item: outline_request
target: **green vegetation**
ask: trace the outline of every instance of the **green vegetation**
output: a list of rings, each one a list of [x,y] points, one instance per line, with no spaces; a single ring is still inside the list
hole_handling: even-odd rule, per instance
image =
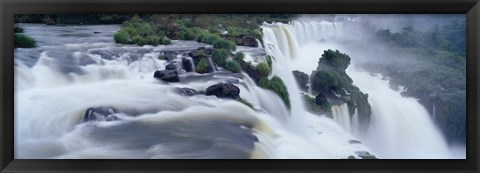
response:
[[[149,45],[167,45],[172,43],[167,37],[166,39],[164,32],[157,30],[152,24],[148,23],[141,19],[137,16],[135,16],[128,21],[124,22],[121,29],[114,35],[114,39],[116,43],[126,44]]]
[[[196,64],[196,69],[195,69],[197,73],[204,74],[202,73],[207,73],[211,72],[211,67],[210,67],[207,59],[205,58],[201,58],[197,65]]]
[[[339,52],[338,50],[334,51],[330,49],[329,49],[325,51],[324,52],[319,60],[319,65],[324,64],[332,68],[336,71],[343,71],[347,69],[347,68],[350,64],[350,60],[351,58],[347,55]]]
[[[331,106],[329,102],[328,101],[324,102],[327,103],[321,106],[316,103],[316,98],[313,98],[309,96],[304,94],[303,97],[304,102],[306,107],[308,111],[315,114],[320,114],[318,115],[324,114],[331,115]]]
[[[228,61],[225,66],[226,69],[234,73],[238,73],[241,72],[241,66],[234,60],[230,61]]]
[[[24,31],[24,29],[18,26],[14,26],[14,33],[23,33]]]
[[[159,60],[167,60],[167,59],[166,55],[162,54],[161,53],[158,57]]]
[[[251,103],[244,99],[241,98],[236,100],[243,104],[251,108],[252,109],[253,109],[253,105]]]
[[[212,53],[212,58],[213,62],[219,66],[225,67],[226,60],[230,54],[230,51],[227,49],[214,49]]]
[[[454,143],[465,143],[466,139],[466,62],[466,20],[454,20],[449,23],[441,26],[435,26],[425,30],[418,30],[412,27],[406,27],[399,32],[394,33],[389,30],[380,29],[376,33],[376,38],[380,43],[389,46],[392,51],[405,53],[407,60],[415,61],[415,65],[405,68],[392,63],[371,63],[364,65],[370,72],[379,73],[391,78],[390,83],[393,87],[400,85],[409,89],[403,95],[418,98],[420,102],[431,114],[434,104],[436,108],[436,120],[449,141],[454,141]]]
[[[267,63],[270,68],[274,68],[272,66],[272,57],[269,55],[267,55]]]
[[[280,96],[280,97],[288,108],[290,108],[290,103],[288,91],[285,85],[281,79],[277,76],[273,76],[270,80],[266,77],[264,77],[260,78],[259,82],[257,83],[260,87],[271,90]]]
[[[36,47],[36,41],[32,38],[28,36],[21,34],[15,34],[14,37],[14,48],[31,48]]]
[[[336,73],[328,71],[320,71],[316,73],[315,74],[312,79],[312,89],[313,89],[320,92],[328,93],[333,90],[333,91],[337,91],[343,86],[340,81],[338,75],[336,75]]]
[[[264,77],[268,77],[271,72],[271,68],[266,64],[264,63],[260,63],[256,66],[256,70],[260,73],[259,74]]]
[[[305,90],[306,88],[307,90],[307,86],[306,86],[309,80],[309,76],[306,74],[300,71],[296,70],[291,72],[293,73],[293,74],[297,83],[300,88]]]
[[[240,52],[237,52],[235,55],[234,59],[236,59],[234,60],[241,62],[239,61],[244,61],[244,57],[245,57],[244,53]]]

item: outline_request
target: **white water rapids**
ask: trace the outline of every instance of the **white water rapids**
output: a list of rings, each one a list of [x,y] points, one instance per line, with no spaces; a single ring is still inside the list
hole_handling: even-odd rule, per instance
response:
[[[175,41],[169,46],[148,46],[118,45],[113,43],[113,34],[119,26],[65,26],[23,25],[27,34],[39,41],[39,47],[32,49],[15,49],[15,159],[70,158],[156,159],[173,158],[265,158],[332,159],[358,157],[358,151],[367,151],[381,158],[451,158],[445,141],[430,119],[427,111],[414,98],[405,98],[387,86],[389,82],[349,68],[347,72],[361,91],[368,93],[373,112],[371,126],[368,134],[358,134],[358,115],[354,114],[351,121],[346,104],[334,107],[334,120],[322,115],[317,115],[307,112],[291,70],[301,70],[308,74],[317,67],[318,59],[327,47],[322,41],[344,36],[342,23],[297,21],[290,24],[271,24],[262,26],[266,53],[274,57],[273,74],[279,76],[287,86],[291,103],[291,109],[286,108],[281,99],[273,92],[259,87],[245,74],[236,74],[217,72],[210,74],[182,73],[180,83],[167,83],[153,78],[154,70],[163,70],[167,62],[156,58],[162,51],[175,51],[190,50],[207,45],[189,41]],[[237,101],[201,95],[186,97],[174,92],[179,88],[190,88],[200,91],[220,82],[231,82],[240,88],[240,97],[254,104],[254,110]],[[119,109],[119,121],[82,123],[81,118],[87,108],[101,106],[111,106]],[[351,140],[361,140],[364,144],[350,143]],[[178,55],[180,59],[188,55]],[[93,34],[95,30],[101,34]]]

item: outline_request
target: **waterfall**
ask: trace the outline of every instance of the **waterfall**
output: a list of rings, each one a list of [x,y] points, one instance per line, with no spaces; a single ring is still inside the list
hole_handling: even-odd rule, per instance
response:
[[[344,104],[343,104],[339,106],[335,105],[331,108],[333,116],[334,121],[338,123],[344,130],[348,132],[352,132],[352,128],[348,106],[345,102]]]
[[[372,108],[372,120],[368,132],[363,138],[366,143],[373,148],[384,158],[450,158],[451,156],[446,141],[431,119],[427,110],[414,98],[403,97],[399,91],[394,90],[389,87],[389,81],[382,79],[382,76],[372,76],[366,72],[360,72],[350,68],[347,72],[357,86],[363,91],[369,94],[368,100]]]
[[[347,72],[353,80],[355,85],[359,87],[361,91],[369,94],[369,102],[372,108],[372,117],[369,130],[366,134],[359,134],[359,116],[356,110],[350,119],[347,104],[332,107],[333,119],[345,131],[359,137],[363,141],[383,158],[452,158],[445,139],[429,117],[429,115],[425,108],[415,99],[403,97],[399,92],[389,88],[388,82],[378,77],[373,77],[366,73],[354,71],[350,66]],[[264,32],[264,37],[267,52],[274,57],[278,64],[288,67],[281,70],[276,70],[277,73],[282,73],[281,78],[286,81],[290,81],[290,75],[283,74],[286,69],[292,69],[292,61],[296,61],[309,62],[317,62],[323,50],[316,50],[322,46],[322,40],[331,37],[343,36],[343,24],[335,22],[295,21],[288,24],[274,24],[266,25],[262,28]],[[314,55],[297,57],[292,54],[291,50],[298,50],[309,44],[308,48],[313,49],[306,52]],[[313,66],[298,70],[302,70],[308,74],[317,66]],[[295,38],[293,42],[291,39],[286,39],[286,35],[290,36],[293,30]],[[289,89],[290,97],[297,97],[296,94]],[[317,57],[314,59],[303,59],[306,57]],[[297,115],[298,108],[291,114]],[[288,84],[288,87],[293,88],[294,84]]]
[[[298,43],[303,44],[305,44],[311,42],[316,42],[332,37],[339,37],[343,36],[343,23],[339,22],[314,21],[292,21],[290,24],[293,29],[298,40]]]

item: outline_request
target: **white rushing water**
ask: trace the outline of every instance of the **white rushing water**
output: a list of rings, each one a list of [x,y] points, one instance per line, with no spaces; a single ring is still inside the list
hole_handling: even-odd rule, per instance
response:
[[[274,74],[279,76],[284,80],[290,94],[291,106],[290,110],[284,105],[282,100],[273,92],[259,87],[245,74],[239,75],[219,72],[203,74],[181,72],[181,83],[168,83],[153,78],[154,70],[165,68],[167,61],[156,59],[162,51],[192,50],[206,45],[194,42],[174,41],[173,45],[165,46],[146,46],[118,45],[113,43],[112,36],[119,26],[64,26],[24,25],[27,34],[39,41],[40,47],[32,49],[15,49],[15,159],[70,158],[129,158],[133,159],[190,158],[314,158],[326,159],[357,156],[356,151],[370,151],[363,144],[349,144],[354,137],[342,129],[331,119],[306,112],[290,69],[290,57],[276,58],[274,65]],[[177,94],[176,89],[186,87],[201,91],[220,82],[232,82],[241,89],[240,96],[254,105],[255,111],[237,101],[202,95],[187,97]],[[121,119],[116,121],[104,121],[82,122],[82,116],[88,108],[110,106],[120,111],[114,115]],[[95,35],[93,31],[99,31],[102,35]],[[179,58],[190,58],[180,54]]]
[[[15,49],[15,159],[57,158],[131,158],[135,159],[192,158],[313,158],[322,159],[358,157],[358,151],[367,151],[381,158],[453,158],[444,139],[426,111],[415,99],[401,96],[399,91],[391,90],[387,81],[349,67],[347,72],[361,91],[369,95],[369,102],[372,108],[372,121],[366,135],[359,132],[359,117],[356,111],[351,117],[346,103],[332,107],[333,119],[307,112],[302,97],[291,71],[299,70],[309,74],[316,69],[318,60],[325,49],[339,48],[324,43],[345,36],[343,24],[339,22],[295,21],[288,24],[266,24],[262,26],[265,52],[274,57],[272,74],[280,77],[287,86],[291,107],[287,108],[278,95],[271,91],[259,87],[245,74],[232,74],[219,71],[209,74],[181,71],[179,83],[168,83],[152,78],[155,70],[164,70],[168,61],[155,58],[165,51],[187,51],[208,45],[190,41],[175,41],[169,46],[148,46],[118,45],[113,43],[113,34],[119,26],[73,26],[57,27],[38,25],[25,25],[26,33],[39,41],[40,47],[32,49]],[[190,88],[203,93],[207,87],[222,82],[231,82],[240,88],[240,97],[253,104],[254,110],[237,101],[199,94],[194,96],[186,97],[176,92],[177,88]],[[109,106],[119,109],[119,121],[80,122],[87,108]],[[247,61],[265,61],[250,55],[251,48],[241,48],[237,51],[245,51]],[[187,54],[180,54],[174,61],[181,63],[181,58],[191,59]],[[364,143],[351,143],[351,140],[359,140]],[[93,31],[100,31],[101,35],[95,35]]]

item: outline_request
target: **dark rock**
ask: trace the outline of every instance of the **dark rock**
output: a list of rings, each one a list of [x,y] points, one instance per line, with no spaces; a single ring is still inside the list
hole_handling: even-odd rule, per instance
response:
[[[156,72],[155,70],[154,76],[155,78],[160,79],[167,82],[178,82],[180,81],[178,73],[176,70],[157,70]]]
[[[178,54],[178,52],[176,51],[166,51],[162,53],[165,55],[165,56],[167,60],[167,61],[171,61],[175,59],[176,59],[176,58]]]
[[[355,151],[355,155],[356,153],[360,158],[365,159],[377,159],[375,156],[370,154],[369,152],[365,151]]]
[[[228,98],[237,99],[239,98],[240,90],[238,87],[230,83],[220,83],[211,86],[207,88],[206,93],[206,95],[214,95],[220,98]]]
[[[195,50],[192,50],[192,51],[187,54],[194,59],[198,59],[202,58],[206,56],[206,49],[203,47],[199,48]]]
[[[200,94],[195,90],[190,88],[179,88],[176,90],[180,95],[187,96],[192,96]]]
[[[194,68],[192,60],[187,58],[182,58],[182,65],[184,70],[188,72],[194,72]]]
[[[168,70],[176,70],[177,69],[177,65],[173,63],[170,63],[166,65],[165,69]]]
[[[321,93],[319,93],[315,98],[315,103],[318,105],[322,105],[327,104],[329,103],[326,97],[326,96]]]
[[[246,36],[244,37],[243,38],[243,45],[245,46],[254,47],[258,47],[258,43],[255,37],[250,36]]]
[[[94,34],[98,34],[102,32],[95,31]]]
[[[357,140],[349,140],[349,144],[361,144],[361,142]]]
[[[119,118],[113,114],[118,113],[118,112],[115,108],[111,107],[98,107],[94,108],[88,108],[84,114],[82,120],[82,122],[95,121],[111,121],[118,120]]]

